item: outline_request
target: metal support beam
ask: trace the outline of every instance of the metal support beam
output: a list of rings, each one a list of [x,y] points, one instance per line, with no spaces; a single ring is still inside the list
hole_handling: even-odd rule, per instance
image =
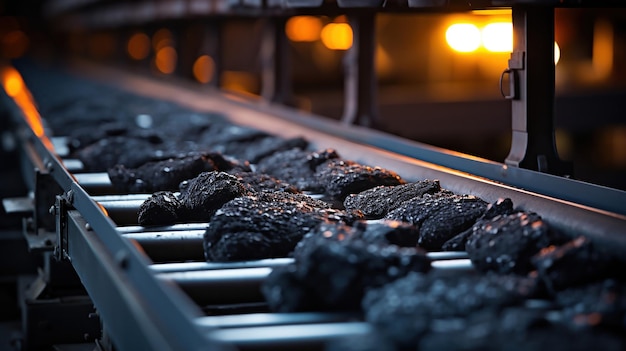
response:
[[[525,168],[558,175],[572,175],[571,164],[561,161],[556,150],[554,128],[555,67],[554,62],[554,8],[547,6],[514,6],[512,10],[514,33],[513,52],[509,61],[509,68],[504,72],[509,74],[511,90],[507,98],[512,99],[512,143],[510,152],[505,161],[507,165]]]
[[[374,127],[378,124],[377,85],[377,80],[375,68],[375,49],[376,45],[375,26],[375,13],[357,13],[348,15],[348,20],[353,32],[353,44],[344,57],[344,110],[342,118],[343,123]]]
[[[273,17],[265,20],[263,24],[263,36],[261,50],[262,82],[261,95],[266,101],[290,105],[292,104],[292,79],[290,59],[290,45],[285,33],[285,25],[288,18],[282,17]]]
[[[206,54],[212,59],[213,69],[211,77],[208,83],[211,86],[215,88],[220,88],[221,84],[221,77],[223,69],[222,56],[222,31],[223,25],[221,20],[215,18],[211,18],[203,23],[201,38],[200,49],[198,53],[198,56]]]

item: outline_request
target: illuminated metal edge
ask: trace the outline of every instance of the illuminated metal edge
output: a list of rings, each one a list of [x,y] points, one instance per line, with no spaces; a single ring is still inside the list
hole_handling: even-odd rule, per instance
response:
[[[27,127],[23,113],[1,89],[0,97],[6,100],[9,112],[24,132],[20,145],[26,150],[25,158],[32,164],[46,169],[62,189],[71,206],[77,209],[68,211],[67,231],[68,245],[65,255],[71,262],[99,312],[103,322],[117,348],[122,351],[147,350],[196,350],[210,348],[214,350],[231,350],[230,346],[213,342],[206,336],[206,330],[200,330],[194,322],[195,318],[203,316],[201,310],[177,287],[160,282],[149,269],[149,260],[117,232],[115,225],[64,168],[60,159]],[[96,231],[87,231],[87,223]],[[25,168],[25,175],[34,172]]]

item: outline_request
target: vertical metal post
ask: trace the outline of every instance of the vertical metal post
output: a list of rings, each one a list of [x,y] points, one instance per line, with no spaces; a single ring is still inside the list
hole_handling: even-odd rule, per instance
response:
[[[290,47],[285,32],[286,17],[273,17],[265,20],[263,27],[263,36],[261,48],[262,84],[261,91],[261,95],[265,100],[288,105],[292,103],[292,79],[290,59]]]
[[[508,71],[510,75],[512,92],[509,97],[512,101],[512,143],[510,152],[505,161],[507,165],[515,166],[560,175],[571,175],[571,165],[559,159],[555,144],[554,125],[555,67],[554,62],[554,8],[547,6],[514,6],[512,10],[514,34],[514,43]]]
[[[365,126],[376,126],[378,122],[377,97],[377,79],[375,69],[375,49],[376,45],[375,26],[375,13],[370,13],[348,14],[348,20],[353,32],[353,44],[344,57],[344,79],[345,83],[344,90],[344,112],[341,120],[347,124],[357,124]]]
[[[222,58],[222,22],[218,19],[212,18],[205,22],[203,29],[201,48],[201,52],[207,54],[212,58],[214,65],[213,75],[209,83],[212,87],[219,88],[221,85],[221,77],[223,69]]]

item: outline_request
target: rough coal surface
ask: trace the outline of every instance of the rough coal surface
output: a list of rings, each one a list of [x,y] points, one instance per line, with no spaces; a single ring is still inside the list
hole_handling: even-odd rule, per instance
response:
[[[323,223],[310,233],[299,243],[294,255],[296,267],[273,272],[270,279],[264,285],[262,290],[271,309],[275,311],[288,312],[311,310],[356,311],[360,310],[362,297],[367,289],[382,286],[411,272],[426,272],[430,270],[430,261],[423,250],[414,247],[404,248],[379,241],[375,243],[367,242],[354,233],[361,231],[342,224]],[[301,298],[309,299],[303,302]]]
[[[388,213],[385,217],[387,219],[403,221],[416,225],[420,228],[420,234],[418,245],[427,250],[434,250],[439,251],[445,242],[469,228],[483,215],[487,207],[487,203],[477,197],[469,195],[457,195],[444,190],[434,194],[426,194],[422,197],[405,201],[402,205]]]
[[[232,173],[243,185],[248,192],[277,192],[300,193],[302,192],[294,186],[270,175],[254,172],[235,172]]]
[[[212,153],[210,154],[192,154],[178,158],[172,158],[165,160],[146,163],[136,168],[128,168],[123,165],[118,165],[108,170],[109,177],[114,186],[119,190],[130,193],[149,193],[159,191],[175,191],[179,189],[179,184],[184,181],[195,177],[204,172],[231,168],[233,165],[228,162],[219,154]]]
[[[382,218],[391,210],[396,208],[406,201],[412,199],[421,197],[425,194],[429,193],[431,194],[440,191],[440,186],[438,180],[424,180],[395,186],[378,186],[364,191],[357,194],[351,194],[347,196],[344,202],[345,209],[356,209],[361,210],[368,219],[378,219]]]
[[[118,164],[122,164],[128,167],[137,167],[158,157],[159,153],[155,151],[159,148],[162,143],[160,139],[130,137],[122,136],[114,136],[102,139],[75,152],[72,156],[77,158],[83,163],[85,171],[94,172],[104,172]]]
[[[366,320],[373,324],[400,347],[415,348],[420,338],[429,331],[433,322],[438,319],[463,318],[477,311],[485,309],[496,309],[517,304],[536,293],[538,284],[536,279],[491,274],[483,275],[469,275],[461,276],[455,275],[410,273],[406,276],[380,288],[368,290],[362,302]]]
[[[305,151],[297,148],[285,151],[277,152],[259,161],[257,165],[257,171],[261,173],[266,173],[293,185],[302,190],[318,193],[324,193],[324,187],[315,176],[315,172],[316,168],[331,160],[340,158],[334,150],[330,149],[316,152]]]
[[[204,247],[207,260],[212,261],[234,261],[261,258],[286,257],[305,234],[326,218],[321,210],[330,206],[323,202],[302,194],[293,194],[284,192],[266,193],[262,192],[252,196],[239,197],[228,202],[219,210],[214,215],[204,236]],[[260,257],[259,252],[253,245],[229,245],[229,250],[221,250],[228,244],[219,242],[229,241],[229,237],[238,233],[255,233],[263,236],[271,246],[270,250],[262,253],[264,257]],[[255,241],[259,241],[258,237],[253,239]]]
[[[173,192],[165,191],[154,193],[145,201],[140,205],[138,216],[138,223],[143,226],[169,225],[178,222],[179,214],[182,204],[176,195]]]
[[[405,182],[399,175],[392,171],[379,167],[372,167],[349,161],[335,160],[318,167],[315,176],[324,189],[324,193],[331,198],[342,201],[350,194],[354,194],[378,186],[387,186],[404,184]]]
[[[501,273],[509,273],[526,274],[533,269],[531,258],[543,248],[549,246],[552,241],[548,225],[535,213],[517,212],[509,215],[495,216],[490,220],[481,222],[473,231],[466,243],[465,248],[475,268],[482,271],[495,271]]]
[[[466,250],[465,246],[467,241],[473,232],[480,230],[481,226],[495,217],[501,215],[508,215],[514,212],[512,199],[507,198],[503,199],[502,198],[494,202],[489,204],[483,216],[469,229],[461,233],[447,241],[441,246],[444,251],[464,251]]]
[[[289,138],[288,139],[272,136],[267,137],[244,143],[234,143],[225,149],[225,152],[238,158],[246,160],[254,164],[258,163],[261,160],[277,152],[296,149],[306,150],[309,144],[307,140],[301,137]]]
[[[600,327],[619,332],[626,328],[626,285],[621,281],[614,279],[605,279],[592,284],[577,286],[573,287],[557,292],[555,300],[562,309],[559,315],[562,322],[579,329],[594,329]]]
[[[180,219],[190,221],[209,221],[215,212],[226,203],[234,198],[246,195],[246,189],[236,177],[226,173],[213,171],[214,172],[204,172],[192,179],[188,181],[184,191],[181,191],[181,203],[182,205],[179,217]]]
[[[608,256],[595,249],[590,239],[580,236],[560,246],[553,245],[545,247],[531,259],[532,264],[535,268],[547,287],[552,291],[561,290],[568,287],[592,282],[601,279],[609,277],[616,266]]]

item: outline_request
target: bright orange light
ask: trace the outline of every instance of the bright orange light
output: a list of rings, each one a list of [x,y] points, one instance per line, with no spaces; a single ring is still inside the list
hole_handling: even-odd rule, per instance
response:
[[[129,38],[127,46],[128,53],[131,58],[135,60],[142,60],[148,57],[150,50],[150,38],[144,33],[135,33]]]
[[[449,46],[456,51],[465,53],[472,52],[478,49],[481,43],[481,35],[479,29],[474,24],[466,23],[456,23],[447,28],[445,36]]]
[[[158,50],[156,54],[155,61],[155,66],[160,72],[165,74],[169,74],[173,73],[176,67],[177,55],[176,51],[173,47],[169,46],[165,46]]]
[[[22,79],[17,71],[7,71],[4,77],[3,82],[7,95],[11,97],[16,97],[20,93],[21,93],[24,88]]]
[[[496,22],[487,24],[482,30],[482,41],[484,48],[491,52],[512,52],[513,44],[513,28],[511,22]]]
[[[345,50],[349,49],[352,45],[353,39],[353,34],[352,29],[349,24],[345,23],[330,23],[323,27],[321,34],[321,39],[323,44],[328,48],[332,50]]]
[[[11,96],[23,112],[32,130],[38,137],[42,137],[44,134],[44,130],[41,118],[33,102],[32,97],[26,88],[23,80],[18,71],[11,67],[5,67],[2,72],[2,83],[7,95]]]
[[[215,73],[215,63],[213,59],[208,55],[202,55],[196,59],[193,65],[193,74],[196,80],[201,83],[207,83],[212,80]]]
[[[294,16],[289,19],[286,24],[285,29],[286,34],[289,39],[294,42],[311,42],[319,40],[322,27],[322,23],[319,18],[312,16]]]
[[[554,45],[554,59],[555,65],[557,65],[560,59],[560,48],[557,42],[555,40]]]

